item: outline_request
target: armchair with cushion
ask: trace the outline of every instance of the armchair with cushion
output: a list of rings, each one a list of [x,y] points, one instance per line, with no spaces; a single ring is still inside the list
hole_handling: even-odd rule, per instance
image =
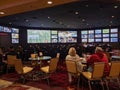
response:
[[[50,61],[49,65],[48,66],[44,66],[40,68],[40,69],[43,74],[43,79],[47,79],[48,84],[49,86],[49,83],[50,75],[55,72],[56,72],[58,61],[59,61],[58,58],[52,58]]]

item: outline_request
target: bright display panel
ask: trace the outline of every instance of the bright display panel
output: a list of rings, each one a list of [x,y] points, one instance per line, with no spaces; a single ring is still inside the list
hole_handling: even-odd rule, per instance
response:
[[[58,31],[58,39],[59,43],[72,43],[77,42],[77,31]]]
[[[30,43],[50,43],[51,41],[51,35],[50,30],[27,30],[27,42]]]

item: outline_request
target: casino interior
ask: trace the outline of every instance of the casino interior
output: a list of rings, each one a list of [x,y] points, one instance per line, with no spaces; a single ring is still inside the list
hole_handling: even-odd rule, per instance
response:
[[[80,89],[89,90],[87,89],[94,90],[120,90],[120,67],[119,69],[120,61],[120,14],[120,0],[1,0],[0,3],[0,90],[13,90],[17,87],[17,90],[27,90],[28,88],[31,90],[82,90]],[[108,64],[108,68],[107,75],[105,71]],[[92,71],[88,71],[90,66],[92,67]],[[82,69],[81,72],[77,69]],[[78,66],[79,62],[81,66]]]

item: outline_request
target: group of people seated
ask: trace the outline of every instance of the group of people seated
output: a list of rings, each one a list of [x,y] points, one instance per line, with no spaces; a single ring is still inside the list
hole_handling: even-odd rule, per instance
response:
[[[105,63],[104,74],[104,75],[108,75],[109,71],[109,64],[108,59],[106,55],[101,47],[96,47],[95,49],[95,53],[90,55],[88,55],[84,57],[86,61],[87,67],[87,69],[86,70],[90,72],[94,71],[93,70],[93,66],[95,62],[104,62]],[[69,50],[67,57],[66,55],[66,60],[78,61],[77,62],[77,68],[79,72],[82,72],[83,70],[82,64],[82,60],[81,60],[79,55],[77,53],[75,48],[73,47],[72,46]],[[69,82],[71,83],[72,81],[72,74],[70,73],[68,73]]]

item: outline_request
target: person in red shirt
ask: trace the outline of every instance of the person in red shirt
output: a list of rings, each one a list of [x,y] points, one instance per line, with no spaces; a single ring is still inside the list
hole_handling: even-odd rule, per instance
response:
[[[88,71],[92,71],[93,69],[94,62],[105,62],[105,64],[104,75],[108,75],[109,71],[109,66],[108,59],[106,55],[105,53],[104,55],[103,49],[100,47],[96,47],[95,52],[95,53],[91,55],[91,56],[87,58],[88,70]]]

